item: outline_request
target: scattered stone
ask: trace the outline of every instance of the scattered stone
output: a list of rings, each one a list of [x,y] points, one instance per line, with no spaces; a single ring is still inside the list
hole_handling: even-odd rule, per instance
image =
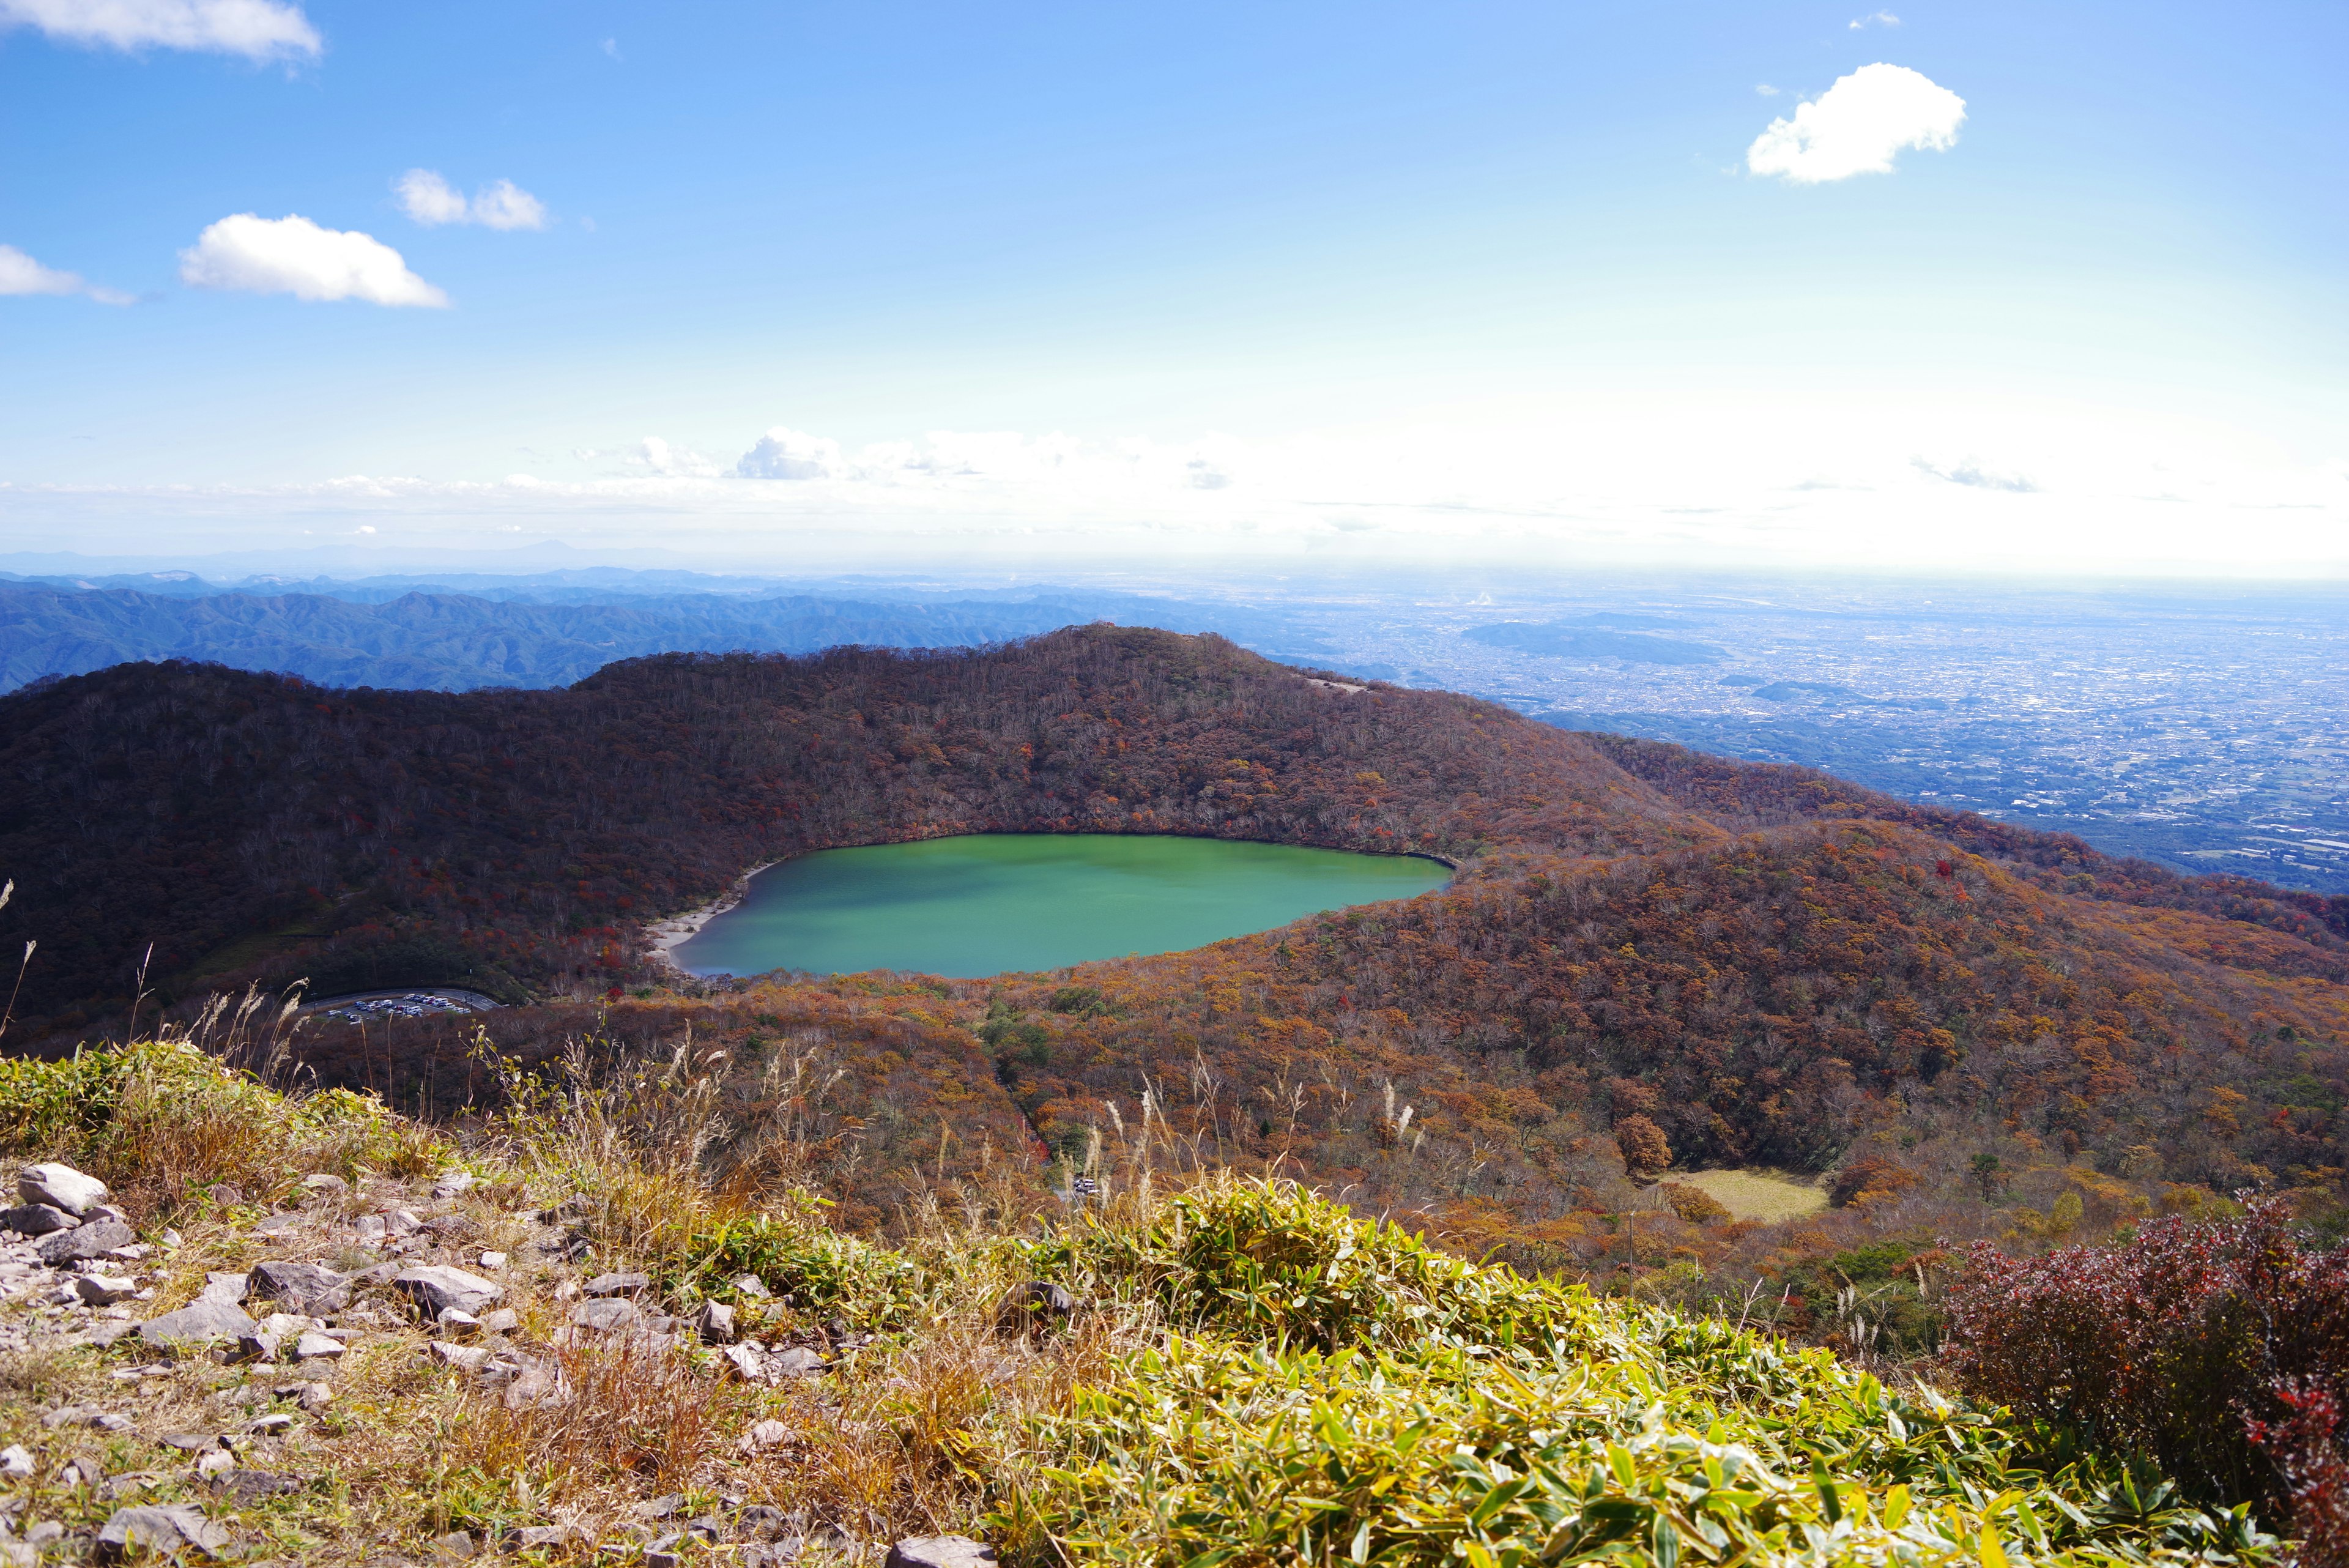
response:
[[[641,1272],[612,1272],[597,1276],[588,1281],[584,1287],[585,1293],[592,1297],[605,1297],[639,1293],[648,1288],[651,1282],[649,1276]]]
[[[455,1337],[464,1338],[472,1336],[480,1332],[482,1321],[474,1314],[457,1308],[451,1308],[439,1314],[438,1324],[443,1333]]]
[[[197,1462],[197,1473],[200,1480],[207,1480],[237,1468],[234,1455],[222,1449],[202,1454]],[[285,1420],[290,1425],[290,1417]]]
[[[489,1269],[502,1269],[508,1262],[508,1254],[502,1251],[490,1251],[480,1254],[480,1266]]]
[[[316,1263],[277,1261],[257,1264],[246,1277],[247,1299],[278,1302],[284,1311],[321,1317],[345,1309],[350,1303],[350,1284],[341,1273]]]
[[[1073,1310],[1074,1299],[1065,1288],[1049,1282],[1029,1281],[1013,1287],[999,1302],[996,1315],[999,1332],[1038,1334],[1067,1318]]]
[[[135,1281],[130,1278],[94,1272],[81,1275],[74,1282],[74,1288],[82,1301],[92,1305],[109,1305],[135,1296],[139,1288]]]
[[[109,1196],[105,1183],[64,1163],[49,1162],[26,1167],[18,1173],[17,1185],[21,1202],[26,1205],[47,1205],[78,1218]]]
[[[712,1345],[726,1345],[733,1343],[740,1335],[735,1309],[728,1303],[710,1302],[705,1303],[694,1320],[695,1329],[704,1342]]]
[[[894,1543],[884,1568],[993,1568],[998,1557],[993,1548],[961,1534],[907,1538]]]
[[[792,1435],[792,1428],[784,1422],[775,1419],[768,1419],[758,1423],[750,1428],[742,1440],[741,1446],[745,1451],[753,1451],[777,1446],[790,1441]]]
[[[275,1397],[297,1399],[306,1412],[316,1414],[324,1410],[334,1399],[334,1391],[330,1384],[316,1381],[304,1381],[277,1386],[271,1391]]]
[[[570,1316],[573,1323],[599,1333],[613,1333],[622,1331],[637,1324],[641,1315],[634,1303],[622,1300],[602,1299],[585,1302],[572,1310]]]
[[[512,1308],[501,1308],[489,1313],[481,1319],[481,1327],[484,1333],[497,1334],[511,1334],[520,1327],[520,1314]]]
[[[70,1426],[90,1427],[111,1432],[128,1431],[133,1424],[126,1417],[88,1406],[65,1405],[48,1412],[43,1418],[44,1427],[53,1430]]]
[[[504,1294],[502,1286],[463,1271],[438,1265],[406,1270],[396,1274],[391,1283],[424,1309],[426,1316],[437,1319],[440,1314],[453,1308],[477,1314]]]
[[[748,1299],[758,1300],[767,1299],[771,1293],[761,1279],[754,1273],[746,1272],[733,1277],[729,1282],[737,1293]]]
[[[326,1173],[314,1173],[304,1178],[300,1185],[309,1192],[327,1196],[335,1196],[347,1193],[350,1190],[348,1182],[340,1177]]]
[[[248,1291],[250,1275],[243,1272],[212,1272],[206,1274],[206,1282],[196,1298],[199,1303],[213,1303],[233,1306],[241,1305]]]
[[[0,1451],[0,1475],[12,1479],[23,1479],[30,1477],[36,1469],[34,1456],[21,1445],[12,1444]]]
[[[259,1321],[260,1333],[281,1341],[303,1333],[323,1330],[326,1324],[319,1319],[306,1315],[275,1311]]]
[[[65,1467],[58,1476],[60,1484],[69,1489],[78,1488],[98,1489],[106,1480],[102,1466],[96,1458],[86,1454],[78,1456]]]
[[[211,1478],[211,1484],[214,1490],[238,1506],[246,1506],[269,1497],[297,1491],[303,1483],[296,1478],[262,1469],[234,1469]]]
[[[85,1223],[45,1237],[35,1247],[42,1261],[54,1268],[67,1267],[74,1262],[102,1257],[113,1250],[136,1242],[136,1235],[129,1226],[118,1220],[108,1220]]]
[[[234,1342],[257,1332],[258,1325],[233,1304],[201,1299],[188,1306],[148,1320],[139,1330],[142,1340],[150,1345],[191,1348],[223,1340]]]
[[[223,1441],[219,1435],[190,1432],[181,1432],[165,1435],[156,1439],[159,1443],[185,1452],[197,1453],[219,1449]]]
[[[280,1435],[291,1429],[295,1419],[291,1413],[273,1412],[260,1417],[245,1425],[243,1431],[255,1435]]]
[[[766,1376],[766,1356],[754,1344],[737,1344],[724,1348],[722,1354],[736,1374],[745,1381],[754,1383],[764,1381]]]
[[[824,1368],[823,1359],[818,1352],[807,1347],[795,1347],[784,1350],[766,1358],[768,1376],[790,1377],[809,1376],[821,1374]]]
[[[280,1337],[257,1327],[253,1332],[237,1336],[225,1359],[233,1363],[274,1362],[279,1357]]]
[[[427,1346],[428,1354],[442,1363],[470,1373],[480,1373],[488,1366],[495,1353],[488,1347],[461,1346],[446,1341],[434,1341]]]
[[[525,1527],[516,1532],[515,1542],[520,1550],[538,1548],[560,1548],[576,1543],[585,1544],[588,1539],[586,1532],[574,1525],[543,1525]]]
[[[323,1333],[310,1332],[301,1334],[296,1339],[295,1352],[296,1359],[302,1361],[338,1359],[347,1352],[344,1342]]]
[[[288,1235],[301,1229],[305,1222],[305,1217],[298,1212],[283,1212],[266,1216],[252,1228],[254,1235],[274,1238]]]
[[[116,1511],[101,1530],[97,1539],[97,1555],[100,1561],[122,1561],[140,1548],[160,1553],[175,1553],[191,1546],[212,1556],[220,1554],[228,1543],[225,1531],[208,1519],[201,1508],[188,1504],[142,1505]]]
[[[183,1244],[184,1239],[177,1230],[167,1228],[158,1238],[158,1243],[165,1250],[175,1250]]]
[[[686,1501],[683,1494],[672,1493],[639,1505],[635,1511],[641,1519],[666,1519],[675,1512]]]
[[[433,1183],[429,1192],[434,1199],[445,1200],[460,1197],[479,1184],[479,1178],[469,1172],[459,1170],[445,1173]]]
[[[36,1203],[0,1210],[0,1227],[23,1235],[37,1237],[73,1228],[79,1222],[74,1215],[48,1204]]]
[[[472,1535],[461,1530],[451,1532],[433,1539],[429,1544],[434,1556],[443,1562],[460,1561],[476,1555],[477,1544]]]

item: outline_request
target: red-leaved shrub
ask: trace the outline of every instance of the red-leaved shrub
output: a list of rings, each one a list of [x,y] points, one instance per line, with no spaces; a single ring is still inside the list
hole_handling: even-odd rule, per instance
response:
[[[2301,1538],[2294,1560],[2298,1568],[2345,1568],[2349,1563],[2349,1457],[2342,1448],[2340,1400],[2331,1389],[2312,1381],[2283,1378],[2271,1388],[2289,1414],[2276,1422],[2252,1418],[2246,1422],[2249,1438],[2274,1459],[2289,1491],[2294,1532]]]
[[[1966,1390],[2074,1430],[2104,1448],[2148,1456],[2179,1482],[2212,1501],[2258,1500],[2281,1513],[2288,1509],[2312,1549],[2304,1563],[2343,1562],[2313,1554],[2318,1542],[2342,1542],[2335,1520],[2349,1514],[2343,1460],[2332,1427],[2349,1385],[2349,1247],[2317,1251],[2302,1246],[2282,1199],[2251,1200],[2239,1218],[2199,1221],[2183,1217],[2151,1223],[2126,1245],[2070,1247],[2038,1258],[2013,1259],[1987,1242],[1971,1249],[1966,1273],[1950,1289],[1945,1360]]]

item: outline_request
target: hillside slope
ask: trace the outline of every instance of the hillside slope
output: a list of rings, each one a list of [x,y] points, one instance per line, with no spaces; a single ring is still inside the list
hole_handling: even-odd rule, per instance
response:
[[[1077,1162],[1147,1116],[1204,1163],[1276,1168],[1537,1258],[1605,1256],[1628,1196],[1625,1151],[1651,1130],[1676,1159],[1828,1170],[1869,1152],[1905,1182],[1947,1195],[1992,1168],[2116,1219],[2171,1184],[2338,1186],[2349,1160],[2349,943],[2339,907],[2244,882],[2202,882],[2106,859],[2079,843],[1903,805],[1801,770],[1743,767],[1664,747],[1564,732],[1449,693],[1322,686],[1214,639],[1093,627],[992,651],[661,658],[615,666],[562,692],[336,692],[202,666],[116,670],[5,699],[0,863],[19,884],[0,941],[40,940],[18,1010],[62,1044],[125,1003],[145,943],[167,1001],[240,978],[475,983],[575,1001],[497,1015],[493,1044],[540,1060],[591,1032],[653,1043],[683,1028],[758,1061],[787,1039],[802,1067],[831,1072],[832,1182],[863,1223],[885,1221],[923,1169],[943,1180],[1029,1140]],[[968,983],[850,978],[622,1008],[600,1023],[583,999],[649,979],[642,924],[717,894],[747,865],[826,846],[1001,830],[1184,833],[1448,857],[1463,867],[1451,889],[1183,953]],[[320,1035],[311,1053],[322,1071],[402,1096],[489,1092],[456,1031],[419,1025],[391,1044]]]

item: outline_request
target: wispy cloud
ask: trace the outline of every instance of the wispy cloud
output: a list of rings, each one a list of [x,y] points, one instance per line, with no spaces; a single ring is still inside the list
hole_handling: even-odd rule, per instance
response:
[[[1848,24],[1849,30],[1863,30],[1872,26],[1896,27],[1901,25],[1899,16],[1886,11],[1879,11],[1853,19]]]
[[[2036,493],[2042,488],[2029,478],[2019,474],[2002,474],[1986,470],[1977,459],[1971,456],[1953,465],[1946,467],[1937,465],[1921,456],[1911,458],[1911,466],[1930,477],[1951,483],[1980,489],[2022,493]]]
[[[1799,105],[1792,117],[1775,119],[1748,149],[1747,166],[1754,174],[1781,176],[1792,184],[1838,181],[1863,173],[1889,173],[1899,152],[1910,149],[1941,151],[1953,145],[1965,117],[1965,100],[1911,68],[1877,62],[1839,78],[1816,100]]]
[[[288,58],[316,58],[324,49],[322,40],[299,6],[276,0],[0,0],[0,28],[28,26],[54,38],[87,46],[131,50],[156,47],[238,55],[257,61]]]
[[[1771,84],[1764,83],[1755,85],[1754,90],[1756,94],[1764,97],[1775,97],[1780,95],[1781,89]]]
[[[306,301],[360,300],[386,306],[445,307],[448,296],[409,270],[399,253],[362,232],[327,230],[297,214],[268,221],[248,213],[223,218],[204,230],[195,245],[181,253],[181,281],[199,288],[290,294]]]
[[[412,168],[393,182],[404,212],[414,221],[429,226],[470,223],[499,230],[543,229],[547,223],[546,208],[539,199],[503,178],[480,189],[470,201],[436,171]]]
[[[0,296],[82,296],[107,305],[124,306],[133,303],[131,296],[90,284],[75,273],[46,267],[26,254],[10,245],[0,244]]]

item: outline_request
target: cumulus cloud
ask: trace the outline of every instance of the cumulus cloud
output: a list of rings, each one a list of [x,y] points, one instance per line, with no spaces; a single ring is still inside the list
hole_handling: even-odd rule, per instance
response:
[[[416,222],[429,226],[472,223],[497,230],[543,229],[547,221],[545,206],[539,199],[503,178],[480,190],[470,201],[437,171],[419,168],[409,170],[393,183],[405,213]]]
[[[265,221],[250,213],[225,217],[205,229],[195,245],[181,253],[181,278],[191,286],[266,293],[287,293],[307,301],[357,299],[388,306],[446,307],[447,295],[409,270],[398,252],[361,232],[327,230],[298,215]]]
[[[623,457],[624,465],[628,469],[666,477],[717,477],[724,472],[719,465],[688,448],[677,447],[659,436],[647,436],[639,442],[636,450]]]
[[[767,431],[738,462],[734,472],[739,477],[781,481],[807,481],[836,477],[843,472],[841,446],[836,441],[779,426]]]
[[[2041,487],[2030,479],[2020,474],[2002,474],[1986,470],[1977,458],[1970,457],[1953,465],[1943,468],[1920,456],[1910,459],[1912,466],[1928,476],[1951,483],[1975,488],[2022,493],[2036,493]]]
[[[315,58],[323,51],[322,40],[298,6],[277,0],[0,0],[0,27],[29,26],[54,38],[86,45],[131,50],[150,47],[239,55],[256,61],[284,58]]]
[[[1752,172],[1805,184],[1842,180],[1857,174],[1891,172],[1897,153],[1909,149],[1941,151],[1953,145],[1965,117],[1964,99],[1913,69],[1876,62],[1840,78],[1816,100],[1799,105],[1792,117],[1775,119],[1748,149],[1747,166]]]
[[[10,245],[0,244],[0,296],[83,296],[109,305],[129,305],[132,297],[117,291],[92,285],[74,273],[46,267],[26,254]]]
[[[1887,11],[1880,11],[1853,19],[1848,25],[1850,30],[1863,30],[1870,26],[1900,26],[1900,17]]]

